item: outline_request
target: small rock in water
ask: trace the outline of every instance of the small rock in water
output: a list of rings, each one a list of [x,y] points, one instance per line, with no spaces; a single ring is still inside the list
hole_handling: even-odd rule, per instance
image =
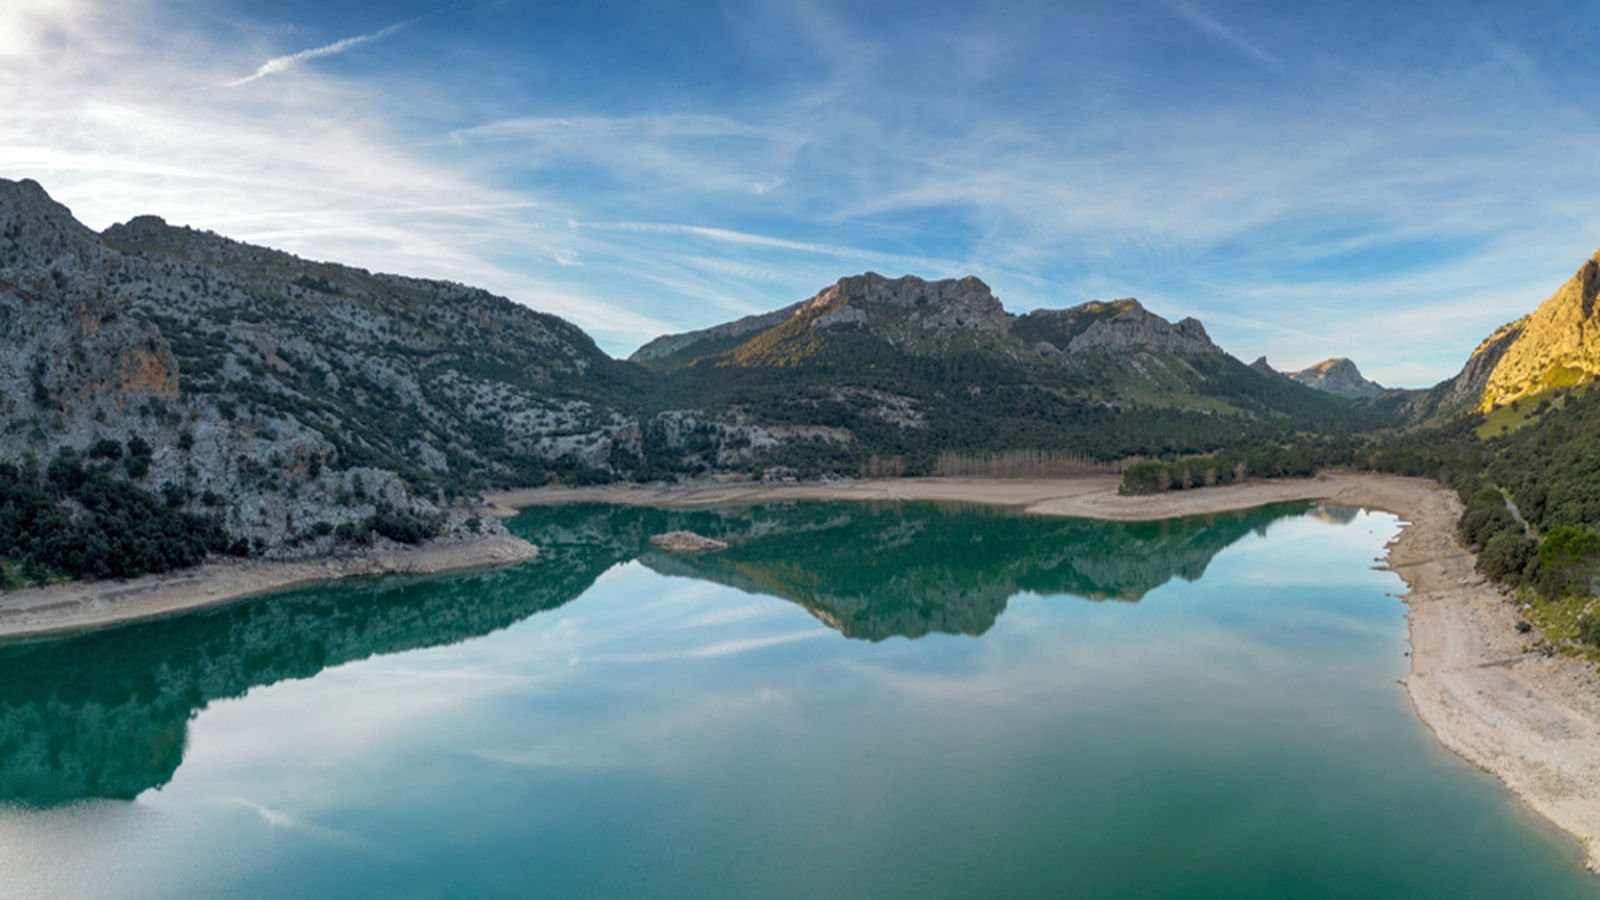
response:
[[[729,545],[725,542],[703,536],[687,531],[675,531],[654,536],[650,540],[651,544],[661,550],[672,553],[700,553],[726,549]]]

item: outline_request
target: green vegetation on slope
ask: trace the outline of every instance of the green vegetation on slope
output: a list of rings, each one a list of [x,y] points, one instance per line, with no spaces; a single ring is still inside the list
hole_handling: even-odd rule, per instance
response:
[[[17,561],[20,579],[42,584],[55,576],[105,578],[123,578],[198,565],[211,552],[247,552],[248,548],[230,540],[215,519],[184,512],[179,508],[187,499],[171,489],[164,498],[112,476],[112,461],[88,465],[69,450],[55,457],[42,476],[10,464],[0,464],[0,555]]]
[[[1307,436],[1281,447],[1231,450],[1214,456],[1135,465],[1124,472],[1124,489],[1133,494],[1227,483],[1239,476],[1268,477],[1308,476],[1319,468],[1342,467],[1431,478],[1456,489],[1465,508],[1457,526],[1462,543],[1478,553],[1478,570],[1486,577],[1516,590],[1528,617],[1553,643],[1580,650],[1600,660],[1600,606],[1594,595],[1600,582],[1600,392],[1579,387],[1550,393],[1518,411],[1522,427],[1483,437],[1485,416],[1473,413],[1397,435],[1356,436],[1345,441]]]

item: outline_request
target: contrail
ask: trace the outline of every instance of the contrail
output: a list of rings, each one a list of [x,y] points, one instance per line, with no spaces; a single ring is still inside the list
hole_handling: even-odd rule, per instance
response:
[[[235,81],[225,83],[219,86],[230,88],[240,86],[268,76],[282,72],[303,61],[340,53],[360,45],[386,38],[421,19],[417,18],[394,24],[373,33],[347,38],[325,46],[305,50],[289,55],[272,58],[260,66],[253,74]]]
[[[1199,30],[1223,41],[1252,57],[1275,68],[1282,68],[1282,62],[1275,56],[1269,53],[1193,5],[1180,0],[1167,5],[1168,10]]]

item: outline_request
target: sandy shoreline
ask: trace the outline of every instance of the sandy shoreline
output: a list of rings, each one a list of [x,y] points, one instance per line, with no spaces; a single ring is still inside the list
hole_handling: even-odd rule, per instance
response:
[[[1498,778],[1533,810],[1581,842],[1590,869],[1600,873],[1600,680],[1582,661],[1532,652],[1540,635],[1516,633],[1517,612],[1499,588],[1482,580],[1473,569],[1475,557],[1457,543],[1454,530],[1462,508],[1454,492],[1420,479],[1354,473],[1331,473],[1312,479],[1263,482],[1143,497],[1119,497],[1114,476],[1067,479],[889,479],[818,485],[622,486],[508,492],[487,497],[492,514],[510,515],[527,506],[588,502],[667,507],[685,507],[791,500],[934,500],[1016,506],[1033,513],[1135,521],[1210,514],[1293,500],[1318,500],[1391,512],[1409,523],[1387,550],[1387,565],[1408,584],[1411,671],[1403,681],[1417,715],[1447,749]]]
[[[1341,502],[1336,495],[1371,489],[1372,476],[1357,474],[1330,474],[1318,478],[1251,482],[1227,487],[1143,496],[1120,496],[1117,491],[1121,478],[1112,475],[1063,478],[909,478],[787,485],[611,485],[577,488],[545,488],[490,494],[481,513],[508,517],[529,506],[599,503],[670,508],[803,500],[904,501],[935,501],[1014,506],[1035,514],[1072,516],[1120,521],[1147,521],[1246,509],[1277,502],[1326,499]]]
[[[416,548],[382,549],[356,555],[287,562],[221,559],[193,569],[120,581],[79,582],[0,593],[0,639],[41,636],[81,631],[219,605],[298,585],[355,576],[397,573],[427,574],[514,562],[534,557],[538,551],[530,542],[502,533],[470,540],[430,543]]]

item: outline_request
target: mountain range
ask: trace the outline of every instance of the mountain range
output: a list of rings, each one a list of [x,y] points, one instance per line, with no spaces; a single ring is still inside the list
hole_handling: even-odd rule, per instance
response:
[[[1494,409],[1600,375],[1594,301],[1600,279],[1594,259],[1537,311],[1495,332],[1472,356],[1461,374],[1428,391],[1384,390],[1342,358],[1288,374],[1241,362],[1217,346],[1195,318],[1169,322],[1130,298],[1012,314],[977,277],[938,281],[865,274],[848,277],[789,307],[702,330],[656,338],[624,361],[609,357],[577,326],[478,289],[311,261],[143,215],[95,234],[33,181],[0,181],[0,323],[9,338],[0,353],[0,459],[19,485],[56,486],[71,517],[77,475],[114,477],[188,515],[207,517],[236,545],[273,556],[325,552],[337,543],[497,527],[470,516],[462,505],[482,490],[550,482],[649,481],[723,472],[759,477],[931,473],[1015,451],[1050,451],[1096,466],[1121,459],[1204,453],[1243,442],[1280,443],[1305,434],[1357,434]]]

